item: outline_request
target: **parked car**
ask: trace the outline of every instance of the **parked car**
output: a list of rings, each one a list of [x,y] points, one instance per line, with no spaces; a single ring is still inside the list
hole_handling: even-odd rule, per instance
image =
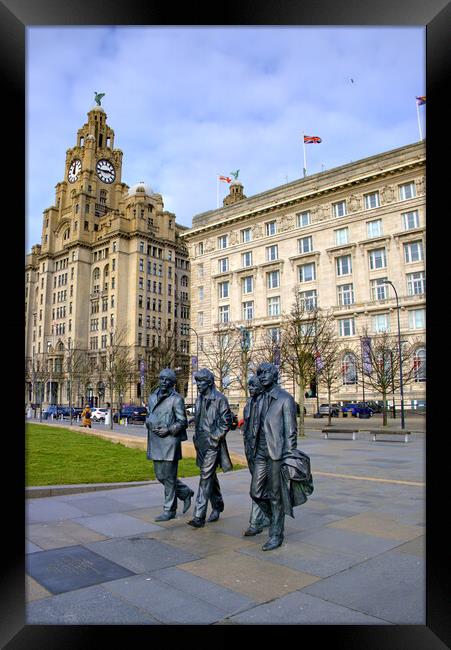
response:
[[[334,403],[328,404],[330,403],[320,404],[319,411],[320,417],[323,417],[324,415],[329,416],[329,412],[332,417],[338,417],[339,415],[340,408],[338,404]]]
[[[365,403],[370,407],[374,414],[375,413],[381,413],[383,410],[383,402],[370,400]]]
[[[368,418],[373,415],[373,411],[366,402],[359,402],[354,404],[351,410],[351,415],[354,417],[364,418]]]
[[[120,411],[113,414],[113,421],[117,423],[121,419],[127,419],[128,423],[133,422],[140,422],[144,423],[146,419],[147,415],[147,408],[140,406],[124,406]]]
[[[352,409],[355,407],[356,403],[357,402],[348,401],[346,402],[344,402],[341,408],[343,415],[345,416],[349,414],[352,414]]]
[[[105,419],[108,412],[108,408],[94,408],[92,409],[91,410],[91,419],[95,422],[101,421],[105,422]]]

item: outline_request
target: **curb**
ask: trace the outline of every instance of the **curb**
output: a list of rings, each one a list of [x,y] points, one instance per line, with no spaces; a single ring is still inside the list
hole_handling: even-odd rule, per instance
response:
[[[110,483],[88,484],[61,485],[47,486],[35,486],[25,488],[25,498],[39,498],[52,496],[56,496],[88,492],[106,490],[117,489],[129,487],[137,487],[159,483],[157,480],[150,480],[148,481],[142,481],[122,483]]]

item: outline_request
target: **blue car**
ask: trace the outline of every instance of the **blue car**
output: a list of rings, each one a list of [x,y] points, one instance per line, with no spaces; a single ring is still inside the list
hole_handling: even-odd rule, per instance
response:
[[[373,409],[370,408],[367,403],[363,402],[359,402],[352,405],[350,411],[353,417],[368,418],[372,417],[373,413]]]

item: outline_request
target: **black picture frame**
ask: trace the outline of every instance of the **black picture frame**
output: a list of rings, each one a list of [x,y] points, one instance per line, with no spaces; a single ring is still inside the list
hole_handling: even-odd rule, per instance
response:
[[[7,164],[7,182],[4,186],[4,220],[8,219],[4,242],[14,259],[22,259],[25,230],[19,196],[25,213],[25,34],[27,26],[40,25],[337,25],[424,26],[426,30],[427,56],[427,167],[428,253],[426,266],[428,275],[427,343],[429,359],[443,359],[446,342],[446,322],[437,309],[437,291],[448,275],[444,263],[446,256],[443,211],[447,212],[445,171],[447,167],[442,158],[449,134],[447,105],[440,95],[449,84],[451,8],[447,0],[380,0],[376,2],[363,0],[338,3],[334,0],[293,0],[278,4],[271,0],[197,8],[191,4],[173,5],[139,0],[123,2],[96,0],[72,2],[68,0],[3,0],[0,6],[0,59],[6,83],[3,102],[3,157]],[[25,626],[24,555],[24,436],[18,419],[4,418],[4,467],[9,466],[12,475],[3,484],[3,565],[0,644],[10,649],[29,648],[101,647],[107,643],[106,634],[116,643],[125,642],[128,646],[140,637],[145,644],[162,635],[168,648],[178,642],[200,646],[212,643],[220,647],[251,632],[251,643],[284,639],[286,633],[277,626],[257,626],[244,630],[244,626],[223,626],[220,634],[214,627],[176,626]],[[432,369],[434,364],[428,361],[427,472],[427,621],[425,626],[306,626],[285,631],[298,637],[296,643],[322,644],[330,640],[338,648],[433,650],[450,646],[448,539],[445,533],[448,512],[444,479],[449,472],[443,447],[448,435],[443,393]],[[18,315],[23,314],[21,268],[8,276],[7,302],[7,348],[16,350],[7,379],[15,389],[4,395],[4,407],[23,413],[21,358],[24,321]],[[390,103],[390,88],[382,90]]]

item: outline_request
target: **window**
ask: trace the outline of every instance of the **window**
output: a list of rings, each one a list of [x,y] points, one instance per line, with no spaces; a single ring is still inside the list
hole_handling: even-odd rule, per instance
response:
[[[379,191],[374,191],[376,192],[369,193],[364,195],[364,203],[365,209],[372,209],[376,208],[380,206],[379,195]]]
[[[372,330],[376,333],[388,332],[390,328],[389,315],[387,314],[379,314],[372,316]]]
[[[371,300],[376,301],[387,300],[388,296],[389,289],[387,284],[385,284],[387,278],[380,278],[371,280]]]
[[[228,247],[228,235],[223,235],[218,237],[218,248],[220,249],[224,249]]]
[[[268,316],[279,316],[280,314],[280,298],[281,297],[277,296],[275,297],[271,297],[267,299],[267,310]]]
[[[265,231],[267,236],[275,235],[277,231],[277,225],[275,220],[268,222],[265,225]]]
[[[372,238],[381,236],[382,234],[382,222],[381,218],[376,220],[367,222],[367,234],[368,238]]]
[[[353,385],[357,384],[357,373],[356,358],[353,353],[348,353],[344,355],[342,363],[342,381],[343,385]]]
[[[406,263],[410,263],[424,260],[423,259],[423,246],[421,241],[417,241],[404,244],[404,258]]]
[[[408,295],[417,295],[425,293],[425,272],[423,271],[407,274],[407,279]]]
[[[415,382],[422,382],[426,381],[426,348],[420,348],[415,352],[414,359],[414,374]]]
[[[375,249],[369,252],[369,261],[370,269],[372,270],[384,268],[386,267],[386,255],[385,248],[381,248],[379,249]]]
[[[300,239],[298,239],[298,252],[301,253],[307,253],[312,251],[313,249],[312,242],[312,238],[313,237],[309,236],[308,237],[304,237]]]
[[[245,294],[252,293],[253,291],[253,276],[247,276],[243,278],[242,279],[242,293]]]
[[[139,271],[142,272],[144,271],[144,261],[141,257],[139,260]]]
[[[343,306],[350,305],[354,304],[354,292],[352,283],[347,283],[349,284],[345,284],[337,286],[338,304]]]
[[[218,262],[218,272],[221,273],[226,273],[229,269],[229,258],[227,257],[222,257]]]
[[[200,302],[204,300],[204,286],[200,286],[199,288],[198,286],[198,298]]]
[[[270,328],[266,331],[268,332],[268,336],[271,342],[278,344],[280,341],[281,336],[280,333],[280,328]]]
[[[267,287],[268,289],[272,289],[279,288],[280,284],[280,274],[278,270],[276,271],[272,271],[268,273],[267,274]]]
[[[307,282],[316,280],[315,269],[315,263],[308,263],[310,264],[305,264],[298,267],[299,269],[299,282]]]
[[[348,228],[346,227],[347,228],[343,228],[335,230],[335,244],[338,245],[342,245],[347,244],[349,240],[348,235]]]
[[[403,226],[404,230],[408,230],[420,227],[419,226],[419,214],[417,210],[413,211],[402,213],[402,218]]]
[[[311,216],[309,211],[303,211],[305,212],[298,213],[296,216],[296,221],[297,227],[304,227],[310,225],[311,221]]]
[[[252,232],[251,228],[247,228],[240,231],[240,239],[242,243],[246,243],[252,241]]]
[[[276,244],[266,248],[266,260],[269,261],[274,261],[278,259],[278,245]]]
[[[338,276],[348,275],[352,273],[352,268],[351,255],[341,256],[336,258],[336,270]]]
[[[345,201],[341,201],[332,204],[333,216],[336,217],[342,217],[346,215],[346,203]]]
[[[421,329],[425,328],[425,309],[420,309],[416,310],[409,310],[409,329]]]
[[[223,323],[229,322],[230,314],[230,312],[229,305],[219,306],[219,321]]]
[[[310,290],[308,291],[300,292],[301,303],[305,311],[310,311],[314,310],[317,306],[317,290]]]
[[[242,253],[242,267],[248,267],[252,266],[252,251],[248,251],[244,253]]]
[[[226,281],[224,282],[220,282],[218,285],[218,294],[220,299],[228,298],[229,296],[229,283],[230,282]]]
[[[338,319],[338,325],[339,335],[343,337],[351,336],[355,335],[355,325],[354,318],[348,318],[346,319]]]
[[[416,195],[415,183],[413,181],[408,183],[402,184],[399,187],[399,196],[400,200],[407,200],[415,197]]]
[[[242,303],[242,316],[243,320],[252,320],[254,316],[254,302],[252,301],[247,301]]]
[[[204,253],[204,242],[199,242],[197,246],[197,254],[199,255],[203,255]]]

